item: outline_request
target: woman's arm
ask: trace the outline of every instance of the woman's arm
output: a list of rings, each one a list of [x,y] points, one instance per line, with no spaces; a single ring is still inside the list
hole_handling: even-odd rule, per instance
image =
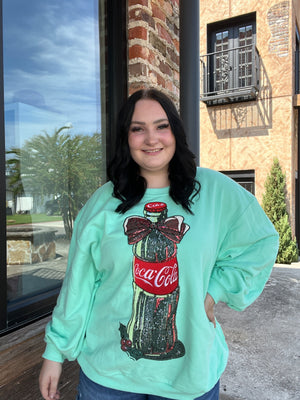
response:
[[[58,400],[60,397],[58,389],[58,385],[60,376],[62,371],[62,365],[61,363],[45,359],[44,359],[42,367],[39,378],[39,384],[40,390],[42,395],[45,400]]]
[[[239,311],[244,309],[250,305],[261,293],[270,275],[275,262],[278,249],[278,234],[255,198],[253,200],[239,217],[238,215],[233,222],[222,244],[214,267],[211,274],[208,291],[216,303],[222,301],[232,308]]]

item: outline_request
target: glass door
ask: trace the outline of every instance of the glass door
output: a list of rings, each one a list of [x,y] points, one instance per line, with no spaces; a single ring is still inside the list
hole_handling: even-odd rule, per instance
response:
[[[106,158],[106,147],[105,74],[105,1],[87,0],[28,0],[3,0],[3,36],[5,167],[7,288],[8,319],[14,324],[21,305],[42,304],[47,297],[57,292],[65,273],[68,250],[76,215],[93,192],[105,182]]]
[[[210,62],[211,92],[220,93],[232,92],[232,90],[249,86],[253,83],[253,78],[255,65],[254,61],[255,31],[255,22],[249,21],[239,23],[235,20],[231,25],[217,30],[213,31],[211,37],[211,45],[212,53]]]
[[[232,71],[231,64],[229,49],[229,31],[225,29],[225,30],[216,33],[215,38],[215,50],[214,48],[215,55],[215,59],[213,64],[213,68],[215,72],[214,81],[214,91],[218,92],[223,91],[228,89],[231,79],[231,75]]]
[[[246,87],[252,85],[254,82],[253,76],[254,76],[255,61],[254,58],[254,25],[249,23],[239,27],[238,30],[238,46],[239,50],[238,53],[238,82],[236,83],[236,87]]]

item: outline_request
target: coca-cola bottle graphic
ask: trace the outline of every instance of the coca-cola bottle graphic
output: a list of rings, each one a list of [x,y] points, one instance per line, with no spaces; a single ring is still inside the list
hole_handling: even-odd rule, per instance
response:
[[[178,358],[185,354],[184,344],[177,338],[176,314],[179,297],[177,246],[189,228],[183,221],[183,217],[177,216],[167,217],[167,204],[160,202],[152,202],[146,204],[144,208],[144,217],[136,216],[128,217],[124,222],[124,231],[128,238],[128,243],[133,245],[133,299],[132,314],[127,326],[120,324],[121,340],[121,348],[134,358],[167,359]]]

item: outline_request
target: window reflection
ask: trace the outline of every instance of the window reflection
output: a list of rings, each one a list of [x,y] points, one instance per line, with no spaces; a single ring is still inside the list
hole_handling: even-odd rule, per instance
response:
[[[43,1],[3,0],[5,131],[6,157],[7,266],[9,301],[25,296],[44,291],[59,285],[64,275],[69,244],[76,215],[90,196],[104,182],[105,160],[103,127],[104,115],[101,109],[100,77],[100,58],[99,17],[104,19],[104,3],[92,0],[83,1],[51,0]]]

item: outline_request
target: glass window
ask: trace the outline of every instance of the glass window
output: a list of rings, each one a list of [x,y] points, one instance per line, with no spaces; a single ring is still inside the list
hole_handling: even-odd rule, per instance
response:
[[[204,101],[209,105],[224,104],[239,101],[245,101],[256,98],[259,88],[259,56],[255,45],[256,41],[256,17],[254,13],[218,22],[207,25],[208,54],[200,56],[201,67],[200,88],[200,100]]]
[[[216,91],[219,91],[228,89],[228,85],[229,79],[228,75],[230,70],[229,65],[228,42],[229,44],[229,33],[228,29],[223,31],[216,34],[216,38],[215,53],[216,51],[215,60],[215,81]]]
[[[228,29],[216,33],[212,35],[213,52],[215,53],[215,61],[214,66],[215,74],[215,82],[212,82],[214,86],[215,91],[219,92],[220,91],[239,87],[243,87],[251,85],[253,79],[252,74],[253,69],[252,62],[252,56],[253,50],[252,43],[254,42],[253,35],[253,24],[244,24],[239,26],[233,25]]]
[[[251,85],[253,68],[252,61],[252,54],[253,50],[252,46],[253,38],[253,25],[247,25],[239,27],[239,41],[238,45],[239,49],[239,87],[243,87]]]
[[[248,191],[254,195],[255,195],[255,171],[253,170],[241,170],[239,171],[219,171],[221,172],[227,176],[234,180],[238,183]]]
[[[6,174],[7,262],[7,286],[8,306],[17,301],[58,288],[64,276],[70,239],[72,235],[74,219],[91,194],[105,181],[105,104],[101,99],[105,98],[104,63],[105,50],[102,43],[105,39],[104,24],[104,1],[88,0],[29,0],[3,0],[3,26],[4,98]]]

